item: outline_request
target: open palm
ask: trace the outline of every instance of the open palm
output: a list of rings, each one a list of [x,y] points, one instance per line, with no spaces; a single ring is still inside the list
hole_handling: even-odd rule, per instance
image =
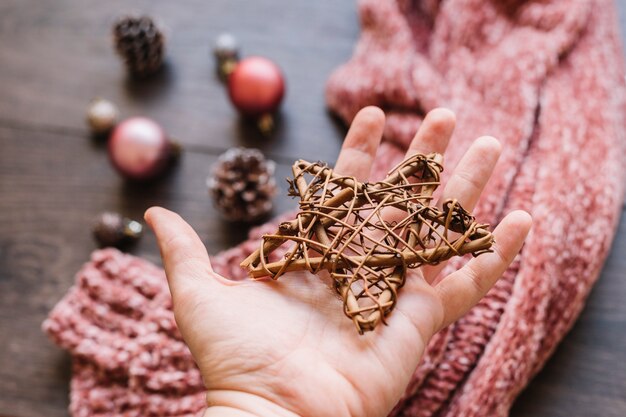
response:
[[[410,273],[394,310],[383,325],[362,336],[357,333],[352,322],[345,317],[336,293],[316,276],[305,272],[289,273],[278,281],[232,281],[213,272],[205,247],[193,229],[176,214],[160,208],[152,208],[146,212],[146,219],[156,233],[173,299],[176,321],[202,373],[207,389],[207,416],[385,416],[401,397],[431,337],[444,326],[456,320],[481,299],[501,275],[520,249],[531,224],[530,215],[519,211],[509,214],[494,231],[494,251],[471,260],[461,269],[443,278],[437,278],[442,266],[420,268]],[[472,210],[492,172],[500,152],[500,145],[494,138],[483,137],[476,140],[459,163],[445,187],[441,199],[456,198],[468,210]],[[335,168],[340,174],[353,176],[362,181],[367,181],[384,128],[384,115],[380,109],[369,107],[358,112],[348,133]],[[446,109],[437,109],[428,114],[406,154],[444,152],[454,128],[454,115]]]

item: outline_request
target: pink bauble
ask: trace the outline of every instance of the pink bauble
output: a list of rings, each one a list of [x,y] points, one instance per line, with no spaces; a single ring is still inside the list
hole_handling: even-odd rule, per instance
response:
[[[281,71],[278,66],[268,59],[262,57],[254,56],[241,60],[228,78],[228,90],[230,98],[235,107],[245,116],[258,117],[275,112],[281,103],[285,90],[285,85],[284,78]]]
[[[152,178],[160,174],[167,166],[171,156],[172,147],[163,130],[156,122],[144,117],[133,117],[126,120],[117,125],[108,142],[108,150],[109,158],[114,167],[125,177],[136,180],[144,180]]]

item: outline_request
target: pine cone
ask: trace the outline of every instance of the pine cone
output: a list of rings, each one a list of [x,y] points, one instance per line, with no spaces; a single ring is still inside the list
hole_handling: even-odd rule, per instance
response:
[[[220,156],[212,170],[212,175],[207,181],[209,191],[213,197],[216,208],[228,219],[234,221],[253,221],[261,218],[269,213],[272,208],[272,198],[276,193],[276,184],[274,176],[275,164],[272,160],[266,160],[262,153],[256,149],[232,148]]]
[[[128,69],[133,75],[142,76],[146,76],[154,73],[162,66],[164,51],[164,37],[151,18],[146,16],[140,17],[125,17],[118,20],[113,29],[115,47],[118,53],[123,59]]]

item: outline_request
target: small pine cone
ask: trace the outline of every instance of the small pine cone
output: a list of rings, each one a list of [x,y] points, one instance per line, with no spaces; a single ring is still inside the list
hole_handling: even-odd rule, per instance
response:
[[[220,156],[212,170],[212,174],[207,181],[207,185],[214,200],[215,207],[228,219],[232,221],[253,221],[262,218],[272,210],[272,198],[276,193],[276,182],[274,177],[275,163],[266,159],[258,149],[232,148]]]
[[[143,16],[141,17],[124,17],[118,20],[113,29],[114,42],[116,50],[123,59],[128,69],[133,75],[140,76],[146,76],[154,73],[159,70],[163,62],[165,38],[161,32],[150,17]]]

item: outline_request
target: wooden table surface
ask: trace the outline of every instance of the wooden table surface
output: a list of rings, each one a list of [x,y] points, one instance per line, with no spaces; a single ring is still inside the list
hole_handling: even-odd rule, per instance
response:
[[[95,214],[113,209],[138,218],[147,207],[159,203],[179,212],[195,227],[212,253],[232,246],[245,238],[245,227],[230,225],[218,219],[205,190],[204,180],[217,155],[233,145],[257,146],[278,162],[278,179],[288,176],[290,162],[299,157],[334,161],[346,129],[326,112],[323,97],[324,84],[331,71],[349,57],[359,31],[354,1],[319,0],[310,2],[221,0],[176,2],[144,0],[129,6],[126,1],[66,0],[3,0],[0,4],[0,415],[7,417],[62,417],[68,415],[69,356],[50,342],[40,331],[41,321],[71,285],[74,274],[95,247],[89,231]],[[626,221],[622,221],[611,255],[581,317],[548,364],[517,401],[512,416],[626,416]],[[147,186],[132,186],[119,179],[109,165],[103,144],[90,139],[84,121],[85,106],[94,96],[104,96],[118,104],[124,116],[143,114],[158,120],[186,146],[182,162],[168,178]],[[261,54],[276,60],[283,68],[288,81],[288,92],[277,133],[267,140],[237,118],[212,70],[211,43],[225,29],[239,37],[244,55]],[[128,12],[141,11],[160,19],[168,31],[167,68],[158,78],[140,84],[128,81],[110,45],[110,27],[116,16]],[[149,233],[132,252],[159,263],[154,237]],[[294,204],[285,197],[277,198],[277,214]],[[626,5],[621,4],[621,22],[626,22]]]

